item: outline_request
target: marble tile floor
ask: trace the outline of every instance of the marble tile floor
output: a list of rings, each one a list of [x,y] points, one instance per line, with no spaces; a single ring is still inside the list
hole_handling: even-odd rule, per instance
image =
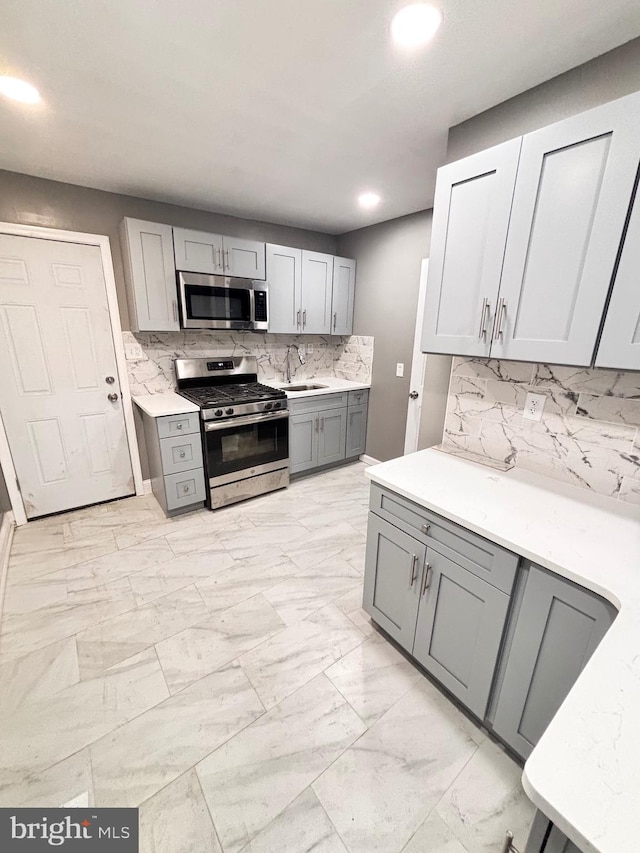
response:
[[[519,767],[376,630],[361,607],[368,491],[363,465],[359,463],[294,482],[289,489],[215,512],[202,511],[167,521],[152,496],[137,497],[33,522],[16,532],[10,560],[0,639],[0,806],[54,806],[71,802],[140,807],[141,850],[145,853],[339,853],[489,853],[500,850],[505,831],[511,829],[522,849],[534,811],[521,789]]]

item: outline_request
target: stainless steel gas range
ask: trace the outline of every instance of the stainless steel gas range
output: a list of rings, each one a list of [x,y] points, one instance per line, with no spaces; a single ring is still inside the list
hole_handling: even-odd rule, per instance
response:
[[[178,393],[198,405],[200,410],[206,485],[208,483],[207,506],[214,509],[287,486],[289,482],[288,413],[286,392],[257,382],[257,358],[249,356],[219,358],[175,359],[175,367]]]

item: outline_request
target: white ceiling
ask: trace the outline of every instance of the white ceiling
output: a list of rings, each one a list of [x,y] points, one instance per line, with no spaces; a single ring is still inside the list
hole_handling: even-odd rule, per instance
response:
[[[0,168],[189,206],[338,233],[431,206],[436,169],[444,157],[448,127],[640,35],[640,3],[635,0],[438,0],[445,23],[430,48],[408,54],[395,48],[388,38],[389,22],[404,0],[25,0],[0,0],[0,72],[25,78],[40,89],[45,104],[36,108],[0,102]],[[361,212],[354,201],[358,192],[377,189],[384,201],[375,212]]]

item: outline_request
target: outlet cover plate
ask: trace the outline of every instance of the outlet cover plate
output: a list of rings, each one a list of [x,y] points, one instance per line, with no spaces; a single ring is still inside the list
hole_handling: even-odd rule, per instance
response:
[[[529,420],[538,422],[541,421],[545,403],[546,401],[546,395],[529,392],[527,394],[523,414],[523,418]]]
[[[397,363],[396,366],[396,377],[403,377],[404,375],[404,363]]]

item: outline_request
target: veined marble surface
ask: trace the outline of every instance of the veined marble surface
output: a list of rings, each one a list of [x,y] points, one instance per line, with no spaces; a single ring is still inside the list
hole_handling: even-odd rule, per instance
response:
[[[640,373],[458,357],[453,362],[443,442],[452,446],[630,503],[640,504]],[[541,422],[535,422],[522,417],[527,391],[542,394],[546,398]]]
[[[140,344],[143,351],[143,359],[127,359],[131,395],[158,394],[173,390],[175,386],[173,362],[176,357],[210,357],[255,355],[258,361],[258,380],[267,383],[284,379],[287,346],[291,344],[304,345],[307,350],[304,365],[300,363],[294,351],[291,361],[291,381],[301,381],[320,376],[334,377],[363,384],[359,387],[366,387],[370,384],[373,358],[373,337],[359,336],[275,335],[266,333],[189,331],[170,333],[133,333],[126,331],[123,335],[124,344]],[[313,352],[307,351],[311,345]]]
[[[619,853],[640,839],[640,731],[637,724],[640,701],[640,509],[516,468],[502,472],[435,450],[426,450],[368,468],[366,474],[371,480],[607,598],[620,612],[527,762],[523,778],[525,789],[534,803],[586,853]]]
[[[293,482],[289,489],[225,509],[166,519],[151,494],[28,523],[16,531],[9,570],[5,617],[0,629],[0,806],[55,806],[70,802],[140,807],[141,853],[350,853],[366,849],[397,853],[494,853],[510,828],[522,848],[534,810],[520,785],[520,769],[376,631],[361,607],[369,485],[360,462]]]

